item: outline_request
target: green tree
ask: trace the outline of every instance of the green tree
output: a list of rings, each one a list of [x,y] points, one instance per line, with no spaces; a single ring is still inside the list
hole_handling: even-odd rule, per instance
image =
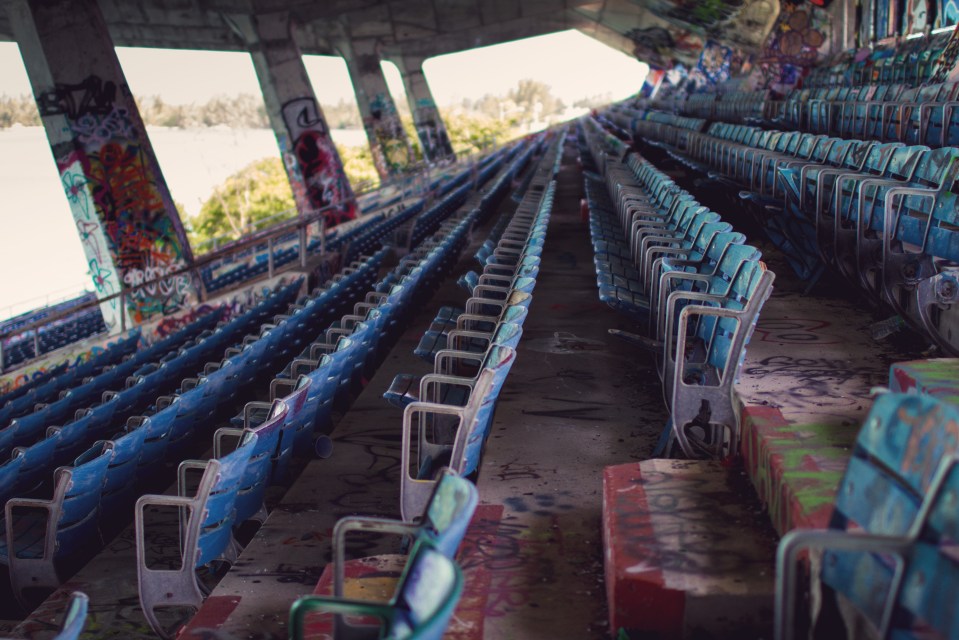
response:
[[[374,165],[371,151],[367,145],[343,147],[338,148],[345,172],[354,191],[364,191],[379,185],[379,176]]]
[[[513,101],[522,112],[531,115],[538,115],[542,118],[552,115],[559,115],[565,108],[564,102],[552,94],[551,86],[542,82],[531,79],[522,79],[515,88],[510,90],[507,94],[507,98]]]
[[[39,126],[41,123],[38,109],[32,95],[24,94],[16,97],[4,95],[0,95],[0,128],[7,128],[17,124],[25,126]]]
[[[516,137],[515,122],[505,121],[478,114],[461,114],[451,113],[442,115],[453,149],[458,153],[465,153],[469,154],[487,150],[493,145],[501,145]]]
[[[232,175],[221,185],[216,188],[211,196],[202,206],[198,215],[191,220],[189,232],[191,245],[201,251],[215,238],[233,240],[254,230],[257,224],[272,217],[279,221],[295,216],[296,212],[292,192],[280,158],[265,158],[254,162]]]
[[[221,241],[234,240],[261,227],[268,219],[272,224],[297,216],[293,195],[285,170],[279,158],[270,157],[255,161],[227,178],[202,205],[199,213],[188,221],[188,235],[193,248],[201,253],[212,248],[211,244],[214,239]],[[348,179],[356,190],[375,187],[379,182],[369,147],[341,147],[340,153]]]

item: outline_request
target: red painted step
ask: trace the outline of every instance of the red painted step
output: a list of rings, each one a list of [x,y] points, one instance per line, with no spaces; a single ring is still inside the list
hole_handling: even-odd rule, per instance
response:
[[[890,367],[889,386],[893,392],[907,392],[914,390],[920,393],[930,395],[949,402],[959,404],[959,358],[936,358],[895,363]]]
[[[741,469],[727,467],[712,461],[651,460],[605,468],[604,475],[603,531],[605,571],[611,634],[617,638],[623,629],[630,638],[730,637],[770,637],[773,600],[775,538]]]

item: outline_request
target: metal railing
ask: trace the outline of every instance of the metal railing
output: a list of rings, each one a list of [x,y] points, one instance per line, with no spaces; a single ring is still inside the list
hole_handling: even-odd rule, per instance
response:
[[[41,319],[10,330],[0,332],[0,373],[4,373],[7,369],[3,343],[14,336],[34,331],[34,360],[45,354],[39,352],[39,329],[70,316],[115,300],[119,300],[121,333],[127,330],[127,300],[139,291],[184,276],[190,277],[197,292],[199,303],[206,299],[205,284],[201,275],[201,270],[231,256],[235,256],[265,243],[268,251],[268,278],[273,278],[277,272],[274,257],[274,250],[280,237],[296,233],[299,246],[299,267],[305,269],[307,261],[307,227],[321,222],[320,236],[321,240],[320,255],[325,254],[327,230],[325,226],[325,213],[352,201],[359,206],[359,198],[392,186],[401,185],[398,204],[405,204],[406,198],[417,197],[427,191],[432,167],[426,162],[413,166],[424,170],[413,174],[409,174],[383,185],[375,191],[368,191],[297,217],[232,241],[215,250],[194,258],[193,262],[177,270],[134,286],[123,285],[119,292],[106,297],[95,299],[68,309],[50,314]],[[278,271],[284,271],[295,267],[294,262]],[[475,162],[476,157],[470,157],[471,162]],[[367,215],[374,215],[377,211],[372,211]],[[368,216],[363,216],[356,219],[361,220]]]

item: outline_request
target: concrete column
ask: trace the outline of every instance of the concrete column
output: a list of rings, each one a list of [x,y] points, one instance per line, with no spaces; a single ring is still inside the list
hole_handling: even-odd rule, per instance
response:
[[[192,263],[192,254],[178,214],[118,60],[107,27],[96,0],[16,0],[8,4],[9,15],[84,250],[98,297],[102,298],[119,292],[121,287],[152,281]],[[194,279],[187,274],[163,279],[131,295],[125,302],[129,320],[138,323],[158,314],[174,312],[197,299]],[[115,301],[102,304],[106,324],[114,330],[121,328],[121,305]]]
[[[422,69],[423,59],[402,57],[395,60],[402,76],[414,122],[423,150],[424,157],[430,161],[436,161],[453,156],[452,144]]]
[[[413,156],[408,137],[398,114],[381,68],[375,40],[343,40],[337,44],[347,64],[376,168],[381,179],[385,180],[401,174],[412,164]]]
[[[293,26],[287,12],[255,16],[235,16],[230,19],[247,42],[263,94],[268,114],[300,214],[304,215],[335,204],[340,204],[325,213],[327,227],[356,217],[357,208],[353,198],[353,190],[343,168],[342,160],[332,140],[326,120],[317,101],[293,33]]]

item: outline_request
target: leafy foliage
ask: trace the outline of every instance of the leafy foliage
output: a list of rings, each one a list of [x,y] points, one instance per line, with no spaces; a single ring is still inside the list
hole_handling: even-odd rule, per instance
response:
[[[241,94],[233,96],[217,96],[202,104],[173,104],[156,95],[137,97],[136,101],[142,118],[146,125],[183,128],[199,128],[217,126],[227,126],[235,128],[267,128],[269,124],[262,97],[250,94]],[[7,128],[19,123],[25,126],[39,126],[41,122],[33,95],[24,94],[19,96],[0,95],[0,128]],[[330,128],[360,128],[362,124],[355,102],[340,99],[336,104],[320,104]]]
[[[38,110],[32,95],[22,95],[15,97],[0,95],[0,128],[9,128],[15,124],[19,124],[25,126],[39,126],[41,123]]]
[[[216,188],[211,196],[202,206],[199,214],[190,221],[188,233],[191,244],[195,250],[204,250],[213,239],[232,240],[255,230],[266,220],[276,222],[296,216],[296,211],[292,191],[280,158],[265,158],[254,162],[232,175],[221,185]]]
[[[296,216],[294,199],[281,159],[273,157],[257,160],[226,179],[202,206],[199,214],[191,219],[180,214],[187,226],[191,244],[199,253],[209,249],[213,240],[225,241],[237,238],[270,222],[276,222]],[[461,104],[440,108],[455,152],[465,154],[483,152],[528,132],[533,123],[554,122],[564,117],[566,105],[552,93],[548,84],[525,78],[505,95],[485,95],[476,100],[464,99]],[[146,96],[136,101],[146,125],[199,129],[215,126],[239,128],[267,128],[269,123],[261,97],[248,94],[218,96],[203,104],[170,104],[158,96]],[[357,192],[378,186],[379,180],[368,146],[338,147],[346,174]],[[12,97],[0,95],[0,129],[14,125],[36,126],[42,124],[32,95]],[[330,129],[359,129],[363,126],[354,101],[341,100],[335,104],[321,104]],[[405,100],[397,100],[397,109],[411,142],[416,160],[422,160],[422,150]],[[576,107],[592,106],[610,100],[606,95],[577,101]]]

